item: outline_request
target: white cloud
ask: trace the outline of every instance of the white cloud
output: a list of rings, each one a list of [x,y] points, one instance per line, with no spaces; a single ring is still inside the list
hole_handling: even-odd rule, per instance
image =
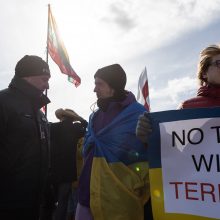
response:
[[[197,82],[196,78],[184,77],[183,78],[175,79],[168,81],[167,86],[164,88],[157,89],[151,88],[149,92],[150,94],[150,102],[152,99],[152,102],[153,106],[152,111],[156,111],[167,110],[176,109],[180,102],[190,98],[193,96],[196,96]]]
[[[125,31],[128,31],[132,29],[136,26],[135,17],[132,17],[130,13],[126,9],[125,4],[122,5],[118,4],[112,4],[110,7],[111,12],[113,16],[113,17],[109,19],[108,18],[104,19],[107,21],[114,22],[121,28]],[[131,3],[127,2],[125,3],[129,3],[129,4]]]
[[[191,77],[193,72],[188,70],[194,68],[195,62],[191,62],[191,55],[186,55],[196,51],[198,56],[201,47],[210,43],[210,37],[213,44],[213,39],[220,39],[217,35],[218,28],[213,25],[214,34],[207,35],[207,28],[220,19],[220,1],[216,0],[209,1],[205,0],[182,0],[144,0],[104,0],[77,0],[73,1],[67,0],[60,1],[56,0],[50,0],[51,8],[58,25],[61,35],[68,52],[72,66],[82,79],[82,84],[77,88],[67,81],[66,76],[61,74],[55,63],[49,59],[49,64],[52,71],[52,77],[48,94],[52,101],[48,108],[49,119],[54,120],[54,111],[58,108],[72,108],[87,118],[91,111],[89,107],[96,99],[93,89],[94,80],[93,75],[98,68],[114,63],[120,63],[127,72],[128,80],[128,88],[134,92],[137,87],[138,76],[145,65],[150,71],[151,87],[153,87],[151,100],[152,108],[156,110],[162,110],[176,107],[176,102],[178,102],[185,91],[192,91],[183,83],[186,81],[176,82],[167,82],[177,71],[179,80],[182,76]],[[0,44],[2,65],[0,69],[1,79],[0,89],[4,88],[10,82],[17,61],[26,54],[35,54],[46,58],[46,53],[47,0],[9,0],[5,2],[1,0],[0,17],[1,40]],[[182,42],[180,38],[184,36],[189,38],[186,43],[192,47],[181,47]],[[192,39],[190,34],[201,31],[201,35],[194,35]],[[200,44],[195,44],[199,39],[203,39]],[[167,44],[172,46],[175,41],[175,46],[166,48]],[[184,90],[176,87],[178,83]],[[168,87],[161,88],[162,84]],[[169,53],[165,50],[172,49]]]

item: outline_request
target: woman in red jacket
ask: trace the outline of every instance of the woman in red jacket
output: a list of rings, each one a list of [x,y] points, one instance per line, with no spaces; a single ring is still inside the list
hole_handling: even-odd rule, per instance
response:
[[[220,106],[220,45],[211,45],[201,51],[200,56],[200,60],[198,66],[198,71],[197,76],[199,81],[200,87],[197,92],[197,96],[188,100],[184,101],[180,106],[181,109],[190,108],[212,107],[215,107]]]
[[[214,107],[220,107],[220,44],[216,45],[211,45],[202,50],[200,54],[200,59],[198,64],[198,68],[197,77],[198,78],[200,87],[197,92],[197,96],[193,98],[189,99],[185,101],[180,104],[179,109],[193,108]],[[147,118],[143,113],[139,118],[136,129],[136,135],[143,143],[147,143],[149,134],[151,133],[151,126],[148,116]]]
[[[198,71],[197,75],[199,82],[200,87],[197,92],[197,96],[193,98],[189,99],[185,101],[180,104],[179,109],[194,108],[212,107],[216,107],[220,106],[220,45],[210,45],[200,52],[200,59],[198,65]],[[149,134],[152,132],[150,120],[145,114],[141,114],[139,118],[136,129],[136,135],[143,143],[147,143]],[[147,219],[147,216],[144,217]]]

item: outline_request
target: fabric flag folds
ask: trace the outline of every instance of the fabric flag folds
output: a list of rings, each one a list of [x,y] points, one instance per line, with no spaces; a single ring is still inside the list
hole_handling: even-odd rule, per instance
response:
[[[145,108],[139,103],[135,102],[123,110],[120,114],[116,116],[114,120],[96,134],[94,133],[92,119],[97,112],[91,115],[87,133],[85,137],[83,152],[85,156],[91,150],[91,146],[94,145],[94,156],[92,166],[90,185],[90,206],[94,219],[103,220],[135,220],[143,220],[144,218],[143,206],[150,197],[149,187],[148,152],[145,145],[138,140],[135,135],[135,129],[139,115],[145,112]]]
[[[137,101],[142,104],[146,108],[148,112],[150,112],[150,108],[149,91],[148,82],[147,71],[146,67],[145,67],[141,74],[139,78],[138,84],[138,88]]]
[[[47,46],[48,52],[53,60],[59,67],[61,72],[67,75],[68,75],[68,80],[73,83],[76,87],[81,83],[81,80],[72,67],[70,63],[68,54],[61,38],[60,37],[56,22],[52,14],[50,8],[50,4],[48,7],[48,31]]]

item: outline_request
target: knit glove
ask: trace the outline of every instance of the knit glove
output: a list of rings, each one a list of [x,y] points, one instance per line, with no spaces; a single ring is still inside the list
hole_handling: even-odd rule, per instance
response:
[[[150,117],[149,119],[149,115],[146,111],[144,114],[142,114],[139,116],[136,128],[136,134],[137,138],[141,140],[143,143],[147,143],[148,142],[148,138],[152,131],[152,127]]]

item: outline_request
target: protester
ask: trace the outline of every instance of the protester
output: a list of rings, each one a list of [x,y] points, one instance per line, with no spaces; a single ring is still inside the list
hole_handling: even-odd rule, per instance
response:
[[[97,104],[99,109],[91,114],[87,133],[85,137],[83,153],[84,155],[84,165],[79,182],[79,201],[76,212],[76,220],[88,220],[92,219],[105,220],[121,219],[122,220],[143,220],[143,205],[149,198],[149,184],[148,171],[147,152],[146,147],[135,137],[135,128],[139,115],[145,111],[144,107],[136,101],[135,97],[132,93],[125,90],[126,80],[126,75],[121,66],[117,64],[113,64],[102,68],[97,71],[94,76],[95,80],[95,86],[94,91],[97,96]]]
[[[188,100],[187,100],[180,104],[179,109],[191,108],[212,107],[216,107],[220,106],[220,44],[217,45],[211,45],[202,50],[200,54],[200,60],[199,60],[197,76],[199,83],[200,87],[197,92],[197,96]]]
[[[52,171],[51,169],[52,177],[52,182],[56,188],[57,194],[57,200],[58,204],[54,214],[54,220],[65,220],[67,216],[67,209],[68,201],[71,190],[72,182],[77,180],[76,154],[77,150],[77,144],[80,138],[82,138],[85,134],[87,125],[87,121],[82,118],[71,109],[58,109],[55,113],[56,117],[60,120],[60,122],[51,124],[51,137],[52,159]]]
[[[198,65],[197,76],[200,86],[197,92],[197,96],[193,98],[187,100],[181,103],[178,108],[181,109],[192,108],[215,107],[220,107],[220,44],[217,45],[211,45],[205,48],[201,51]],[[148,136],[152,131],[149,117],[146,118],[147,114],[142,114],[139,118],[137,125],[136,132],[137,137],[144,143],[148,143]]]
[[[67,220],[75,220],[76,209],[78,201],[78,182],[81,172],[83,165],[83,158],[82,154],[83,140],[85,138],[81,138],[78,142],[77,147],[76,157],[77,171],[77,180],[72,183],[72,188],[71,193],[69,197],[67,213]]]
[[[210,45],[201,51],[198,66],[197,76],[200,86],[197,92],[197,96],[193,98],[187,100],[181,103],[178,108],[181,109],[197,108],[210,107],[220,107],[220,45]],[[136,134],[139,139],[144,143],[148,143],[148,138],[152,131],[150,118],[146,113],[139,116],[139,118],[136,129]]]
[[[72,182],[77,179],[76,156],[77,144],[80,138],[84,136],[86,129],[88,123],[81,117],[71,109],[59,109],[54,112],[56,116],[61,122],[50,123],[51,157],[51,166],[50,175],[45,193],[44,201],[41,208],[41,214],[40,219],[43,220],[65,220],[67,217],[67,208],[69,196],[71,192],[71,188]]]
[[[40,202],[42,193],[47,176],[48,168],[48,125],[47,120],[44,115],[40,110],[43,106],[47,105],[50,101],[43,93],[45,89],[49,89],[50,70],[48,65],[44,60],[37,56],[27,55],[17,62],[15,69],[15,74],[8,88],[0,91],[0,181],[0,219],[9,220],[15,220],[19,219],[26,220],[38,220]]]

